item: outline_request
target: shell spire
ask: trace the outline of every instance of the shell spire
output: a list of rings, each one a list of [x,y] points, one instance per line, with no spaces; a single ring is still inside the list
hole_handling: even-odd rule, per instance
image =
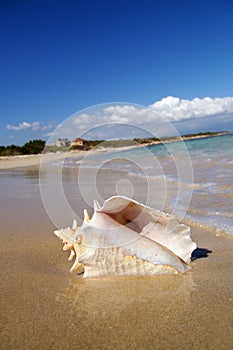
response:
[[[72,230],[77,230],[78,226],[77,224],[77,220],[75,219],[73,219]]]
[[[101,207],[98,201],[96,199],[95,201],[94,199],[93,204],[94,211],[98,211],[101,210]]]
[[[89,223],[91,219],[89,214],[86,208],[84,211],[84,222],[85,224],[89,224]]]

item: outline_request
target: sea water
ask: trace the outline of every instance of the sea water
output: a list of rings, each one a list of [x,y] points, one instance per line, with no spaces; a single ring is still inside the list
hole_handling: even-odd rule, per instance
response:
[[[87,154],[83,159],[79,158],[67,159],[63,164],[63,166],[73,167],[78,165],[83,169],[87,168],[108,169],[116,169],[123,170],[132,176],[141,177],[155,181],[167,180],[183,191],[174,192],[169,204],[175,214],[181,219],[186,219],[200,225],[205,225],[233,235],[233,193],[232,189],[233,181],[233,134],[227,134],[227,135],[190,140],[182,142],[174,142],[163,144],[159,144],[143,147],[135,147],[130,149],[106,151],[104,148],[99,152],[87,152]],[[160,191],[164,191],[163,187]]]
[[[191,157],[194,174],[194,178],[192,199],[186,216],[193,221],[205,224],[230,234],[233,234],[233,155],[233,135],[226,135],[221,136],[185,142]]]

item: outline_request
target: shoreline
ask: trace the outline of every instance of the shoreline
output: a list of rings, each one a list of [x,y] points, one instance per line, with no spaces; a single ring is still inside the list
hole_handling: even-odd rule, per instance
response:
[[[177,142],[188,141],[196,140],[200,139],[216,137],[220,136],[224,136],[230,134],[229,132],[220,132],[213,135],[203,134],[203,135],[183,136],[171,138],[167,140],[166,139],[163,141],[152,141],[151,143],[147,143],[139,145],[138,146],[138,147],[143,146],[150,146],[162,144]]]
[[[67,158],[70,158],[79,156],[83,156],[87,153],[84,151],[77,151],[79,152],[74,152],[70,153],[66,152],[62,152],[41,154],[10,156],[4,157],[0,157],[0,170],[5,170],[9,169],[22,168],[28,167],[35,166],[39,167],[42,159],[47,162],[58,160],[65,158],[68,154]]]
[[[0,156],[0,170],[34,166],[39,166],[42,159],[44,155],[46,158],[46,162],[67,158],[71,158],[81,156],[79,157],[83,157],[88,154],[88,152],[96,153],[105,152],[107,153],[116,152],[138,148],[168,143],[185,141],[222,136],[229,134],[228,132],[221,132],[214,135],[207,135],[209,134],[186,137],[181,136],[181,138],[176,138],[168,140],[160,141],[154,141],[150,143],[140,144],[130,146],[116,147],[117,148],[111,147],[107,147],[102,149],[97,147],[97,148],[87,151],[77,150],[79,151],[74,151],[60,152],[40,154],[26,155],[4,156]]]

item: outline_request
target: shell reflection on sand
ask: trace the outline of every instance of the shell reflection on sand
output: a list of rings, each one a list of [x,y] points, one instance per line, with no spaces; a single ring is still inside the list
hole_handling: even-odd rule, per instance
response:
[[[159,309],[163,309],[164,318],[171,317],[169,310],[175,307],[174,303],[180,303],[178,309],[181,314],[185,312],[190,302],[191,293],[195,288],[191,271],[186,274],[182,274],[174,276],[157,276],[156,279],[149,276],[122,276],[116,279],[111,277],[103,278],[93,278],[89,279],[77,278],[72,277],[65,291],[56,295],[56,301],[66,306],[66,310],[72,310],[78,320],[77,324],[83,325],[86,329],[93,326],[97,327],[98,324],[106,323],[108,327],[121,327],[122,320],[126,317],[131,324],[136,321],[138,323],[146,322],[147,325],[149,320],[145,314],[147,309],[154,314],[150,321],[156,322],[156,315]]]
[[[71,250],[69,260],[76,259],[70,271],[79,274],[84,273],[84,277],[110,276],[131,275],[148,275],[171,274],[183,273],[189,269],[188,265],[193,251],[196,247],[190,236],[190,228],[184,224],[179,224],[175,217],[157,210],[147,207],[131,199],[121,196],[114,196],[105,201],[102,208],[95,200],[94,205],[94,214],[91,219],[85,209],[84,214],[84,224],[79,228],[75,219],[72,228],[61,229],[54,232],[64,243],[64,250]]]

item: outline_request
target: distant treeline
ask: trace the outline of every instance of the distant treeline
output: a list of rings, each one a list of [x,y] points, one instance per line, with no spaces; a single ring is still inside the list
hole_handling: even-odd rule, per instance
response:
[[[211,136],[215,136],[224,133],[228,133],[224,131],[222,132],[203,132],[190,134],[186,134],[181,136],[179,136],[161,137],[160,139],[155,137],[149,138],[138,138],[133,140],[137,142],[137,143],[144,144],[146,143],[161,142],[171,141],[180,140],[188,138],[192,138],[205,136],[207,137]]]
[[[194,134],[187,134],[181,136],[183,137],[190,137],[205,136],[213,136],[224,133],[228,133],[227,131],[224,131],[220,132],[202,132]]]
[[[89,150],[95,148],[112,148],[132,146],[140,144],[152,144],[156,142],[160,142],[177,141],[184,139],[188,139],[202,137],[209,137],[227,133],[228,132],[223,131],[221,132],[205,132],[190,134],[182,135],[181,137],[177,136],[157,138],[156,137],[148,138],[121,139],[111,140],[84,140],[84,145],[78,145],[69,147],[65,146],[46,145],[45,141],[39,139],[27,142],[22,146],[11,145],[9,146],[0,146],[0,156],[26,155],[27,154],[36,154],[44,152],[65,152],[73,150]]]
[[[36,140],[31,140],[23,145],[23,146],[10,145],[8,146],[0,146],[0,156],[5,156],[22,155],[33,154],[37,154],[42,152],[45,146],[45,141],[38,139]]]
[[[117,139],[115,140],[103,140],[99,142],[98,140],[95,140],[95,147],[99,147],[97,146],[104,148],[111,148],[126,147],[136,145],[136,144],[135,140],[129,139]],[[91,145],[93,148],[92,144],[91,142]]]

